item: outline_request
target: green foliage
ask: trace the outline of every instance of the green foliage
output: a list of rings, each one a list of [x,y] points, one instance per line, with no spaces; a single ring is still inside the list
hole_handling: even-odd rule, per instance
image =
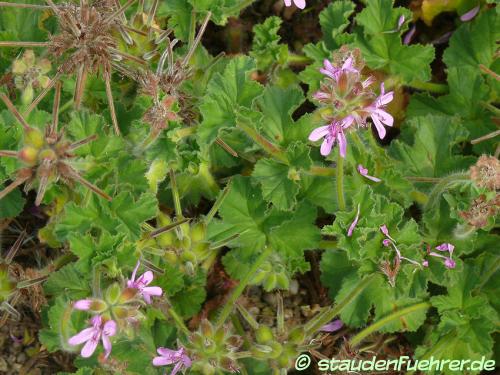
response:
[[[159,2],[150,31],[146,22],[153,1],[135,2],[114,19],[109,37],[118,47],[111,52],[111,91],[105,88],[99,56],[89,68],[80,109],[73,104],[81,55],[73,72],[65,59],[43,46],[33,47],[37,57],[48,58],[52,64],[51,78],[59,70],[62,87],[58,121],[68,145],[81,139],[93,140],[68,150],[68,163],[87,180],[71,185],[60,175],[49,175],[50,186],[40,207],[34,209],[32,193],[44,177],[39,171],[0,200],[0,227],[7,232],[1,243],[11,247],[11,234],[24,227],[30,234],[26,243],[43,242],[43,247],[24,245],[14,267],[38,267],[43,289],[24,289],[22,304],[13,307],[24,313],[41,290],[48,301],[41,313],[43,327],[38,340],[50,353],[62,350],[81,355],[82,345],[69,346],[68,339],[90,326],[92,317],[98,314],[117,323],[109,359],[103,358],[103,337],[89,359],[78,355],[74,362],[79,375],[98,373],[157,374],[174,370],[151,365],[157,348],[185,349],[193,364],[187,373],[225,374],[236,363],[247,374],[282,374],[292,369],[298,353],[316,340],[319,328],[333,319],[342,319],[346,337],[363,337],[367,348],[397,344],[408,354],[420,359],[477,359],[494,357],[498,320],[498,209],[496,180],[499,172],[492,156],[489,170],[473,167],[481,155],[498,155],[497,135],[500,66],[498,56],[499,10],[483,4],[473,21],[458,20],[474,2],[413,4],[411,9],[394,6],[394,0],[332,1],[317,14],[313,3],[302,14],[296,7],[270,10],[271,3],[229,0],[174,0]],[[29,157],[17,153],[30,142],[7,98],[32,127],[44,131],[53,120],[52,106],[56,97],[53,87],[29,114],[25,98],[42,90],[26,93],[15,84],[13,62],[26,49],[4,45],[11,41],[51,42],[62,34],[54,10],[0,6],[0,43],[0,72],[2,100],[0,106],[0,190],[15,181],[21,168],[31,168]],[[332,303],[298,327],[286,304],[284,312],[266,296],[256,318],[244,309],[253,296],[249,284],[268,293],[285,290],[307,302]],[[337,160],[338,143],[326,158],[309,138],[312,131],[344,116],[343,105],[359,105],[362,120],[345,129],[347,156]],[[365,61],[360,76],[374,78],[370,86],[360,80],[347,96],[339,69],[349,53]],[[272,332],[272,343],[253,332],[257,324],[265,332],[272,309],[277,309],[276,332],[284,318],[285,334]],[[378,139],[372,119],[383,109],[394,118],[383,141]],[[395,96],[385,108],[376,102],[381,84]],[[321,71],[325,58],[336,66],[338,79],[328,79]],[[111,92],[121,134],[114,134],[107,91]],[[206,15],[211,19],[199,45],[191,49]],[[135,15],[144,29],[119,24]],[[111,197],[110,202],[85,187],[91,183]],[[487,216],[484,225],[471,224],[470,215]],[[337,93],[320,104],[316,92]],[[449,12],[441,25],[432,19],[445,9]],[[435,248],[447,242],[454,246],[453,254]],[[417,30],[410,44],[403,43],[412,26]],[[29,277],[6,267],[8,277]],[[44,163],[61,163],[49,151]],[[451,30],[449,42],[439,36]],[[202,331],[203,341],[192,333]],[[380,230],[386,225],[390,238]]]

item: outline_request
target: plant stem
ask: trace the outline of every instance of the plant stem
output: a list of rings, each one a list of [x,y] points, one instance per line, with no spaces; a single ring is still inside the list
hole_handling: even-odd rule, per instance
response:
[[[332,320],[348,305],[370,284],[377,275],[373,274],[366,277],[359,282],[343,300],[339,302],[333,307],[327,309],[315,318],[309,322],[303,327],[307,335],[311,335],[318,331],[321,327],[328,323]]]
[[[268,153],[278,161],[288,165],[289,163],[288,159],[285,152],[278,146],[274,144],[268,140],[254,129],[252,125],[248,123],[243,124],[243,118],[240,118],[236,126],[242,130],[255,142],[260,146]]]
[[[294,65],[305,65],[310,64],[314,61],[312,59],[308,57],[303,55],[299,55],[290,53],[288,56],[288,63]]]
[[[500,129],[495,131],[480,137],[475,139],[471,141],[471,144],[476,144],[481,142],[495,137],[499,135],[500,135]]]
[[[459,182],[470,181],[469,174],[468,172],[458,172],[445,177],[441,178],[441,181],[437,183],[432,191],[430,192],[427,203],[425,206],[425,210],[427,210],[431,207],[434,207],[437,203],[437,201],[442,194],[448,187],[450,185],[454,183]]]
[[[438,94],[445,94],[449,92],[449,90],[448,86],[449,85],[436,83],[419,81],[420,80],[416,80],[411,82],[408,86],[416,89]]]
[[[168,313],[172,318],[177,325],[178,328],[187,336],[189,336],[191,332],[189,330],[186,326],[183,320],[180,316],[174,309],[171,305],[168,309]]]
[[[317,176],[332,177],[336,175],[336,169],[328,167],[314,166],[304,173],[315,176]]]
[[[389,315],[374,323],[368,327],[364,329],[351,339],[350,344],[353,347],[355,347],[368,336],[373,333],[377,331],[386,325],[408,314],[410,314],[420,310],[426,310],[432,306],[429,302],[422,302],[417,304],[410,306],[395,312]]]
[[[336,177],[337,197],[339,209],[343,211],[346,209],[343,186],[343,172],[344,174],[343,166],[344,160],[342,156],[338,152],[337,159],[337,164],[336,168],[337,170]]]
[[[273,248],[267,245],[264,250],[260,255],[255,261],[250,269],[233,291],[231,295],[224,305],[223,309],[218,317],[216,324],[218,326],[222,326],[225,322],[228,317],[231,313],[237,300],[240,296],[250,281],[264,261],[271,255]]]

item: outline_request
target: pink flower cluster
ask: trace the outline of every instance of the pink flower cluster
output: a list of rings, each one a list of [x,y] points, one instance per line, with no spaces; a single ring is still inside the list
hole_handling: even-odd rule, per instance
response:
[[[74,302],[72,307],[76,310],[96,312],[96,306],[98,307],[97,311],[104,313],[95,315],[90,320],[90,327],[84,329],[72,337],[68,341],[69,345],[76,346],[85,343],[81,350],[81,356],[86,358],[92,356],[101,340],[102,342],[106,359],[110,355],[112,348],[110,337],[114,336],[117,332],[118,325],[116,321],[109,318],[110,314],[105,311],[111,307],[104,301],[98,299],[88,298]],[[151,287],[147,286],[153,281],[153,272],[147,271],[142,275],[136,279],[136,275],[140,262],[138,262],[132,274],[131,278],[127,282],[127,288],[132,289],[136,289],[138,294],[144,299],[146,303],[151,304],[151,296],[161,296],[163,292],[160,287]],[[134,318],[129,317],[127,321],[130,323]]]
[[[327,110],[325,119],[329,124],[315,129],[310,133],[309,140],[316,141],[323,139],[320,151],[323,156],[329,155],[334,145],[338,143],[340,156],[345,157],[347,148],[346,132],[353,129],[354,125],[358,127],[367,127],[367,119],[371,118],[380,138],[384,138],[386,134],[385,126],[393,126],[394,119],[385,109],[386,105],[393,100],[393,92],[385,92],[384,82],[380,86],[380,92],[378,96],[370,88],[374,81],[373,77],[362,79],[360,63],[356,63],[356,57],[349,54],[340,67],[335,66],[328,60],[324,59],[324,67],[319,71],[326,76],[319,91],[314,94],[313,98],[320,102]]]

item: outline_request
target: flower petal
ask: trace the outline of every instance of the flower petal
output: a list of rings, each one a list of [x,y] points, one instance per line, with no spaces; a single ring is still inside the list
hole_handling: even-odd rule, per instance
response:
[[[137,279],[137,283],[139,283],[145,286],[146,285],[150,284],[154,277],[152,271],[148,271],[143,274]]]
[[[162,347],[158,347],[160,348],[157,348],[157,353],[162,356],[170,359],[175,360],[178,353],[178,351],[171,349]]]
[[[73,305],[73,308],[77,310],[81,310],[84,311],[89,310],[92,303],[92,300],[90,299],[84,299],[76,301]]]
[[[357,209],[357,213],[354,220],[348,229],[347,237],[351,237],[354,230],[357,224],[359,219],[360,209],[360,204],[358,204]]]
[[[377,114],[372,112],[371,117],[376,128],[380,139],[382,139],[385,137],[386,133],[386,131],[383,125],[380,121]]]
[[[300,9],[304,9],[306,5],[306,4],[305,0],[294,0],[294,4]]]
[[[329,134],[329,129],[330,125],[325,126],[319,127],[318,127],[311,132],[308,139],[311,141],[317,141],[325,136]]]
[[[105,334],[103,334],[102,337],[102,341],[105,354],[105,358],[108,358],[110,354],[112,349],[112,345],[110,340],[108,336]]]
[[[323,326],[320,330],[326,332],[334,332],[340,330],[343,326],[344,325],[342,321],[340,320],[333,320],[333,321]]]
[[[75,346],[87,341],[90,340],[97,331],[92,327],[91,328],[87,328],[81,331],[77,334],[69,338],[68,343],[70,345]]]
[[[290,6],[291,6],[292,1],[290,0],[284,0],[285,4],[285,6],[289,7]]]
[[[174,363],[173,361],[168,358],[161,356],[157,357],[155,357],[152,362],[154,366],[165,366]]]
[[[106,322],[103,327],[103,334],[109,336],[114,336],[116,333],[117,329],[117,325],[115,321],[114,320],[110,320]]]
[[[325,156],[329,155],[331,151],[334,144],[334,139],[331,137],[325,137],[325,138],[321,146],[320,151],[321,155]]]
[[[81,350],[81,356],[85,358],[92,356],[96,349],[98,344],[98,339],[90,339],[92,340],[88,340]]]
[[[152,287],[147,287],[143,288],[142,292],[145,294],[156,296],[161,296],[163,292],[161,287],[154,286]]]
[[[461,16],[460,19],[461,21],[466,22],[472,20],[478,13],[480,9],[480,5],[477,5],[477,6],[473,8]]]

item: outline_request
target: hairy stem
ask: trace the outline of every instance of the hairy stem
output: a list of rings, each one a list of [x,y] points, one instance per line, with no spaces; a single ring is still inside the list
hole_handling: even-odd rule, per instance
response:
[[[255,261],[247,273],[240,281],[225,304],[216,322],[217,326],[222,326],[231,313],[234,307],[236,302],[250,281],[264,261],[272,254],[273,248],[267,245],[264,250]]]
[[[445,94],[449,92],[449,90],[448,86],[449,85],[436,83],[419,81],[420,80],[416,80],[411,82],[408,86],[416,89],[438,94]]]
[[[344,169],[343,167],[344,163],[344,159],[339,152],[337,156],[336,177],[337,197],[339,209],[343,211],[346,209],[346,206],[344,194],[343,179]]]
[[[373,280],[377,275],[373,274],[366,277],[359,282],[344,299],[336,304],[332,307],[325,310],[306,324],[304,327],[306,334],[310,335],[315,333],[323,326],[328,323],[332,320],[362,292]]]
[[[458,172],[460,173],[455,173],[448,176],[442,178],[441,181],[437,183],[432,191],[430,192],[429,197],[424,209],[427,210],[431,208],[431,207],[435,207],[439,199],[446,189],[451,185],[455,183],[471,181],[470,180],[468,172]]]
[[[356,347],[361,342],[368,336],[382,328],[386,325],[409,314],[422,310],[426,310],[432,306],[429,302],[422,302],[417,304],[404,308],[389,315],[376,322],[364,329],[351,339],[350,344],[352,347]]]

